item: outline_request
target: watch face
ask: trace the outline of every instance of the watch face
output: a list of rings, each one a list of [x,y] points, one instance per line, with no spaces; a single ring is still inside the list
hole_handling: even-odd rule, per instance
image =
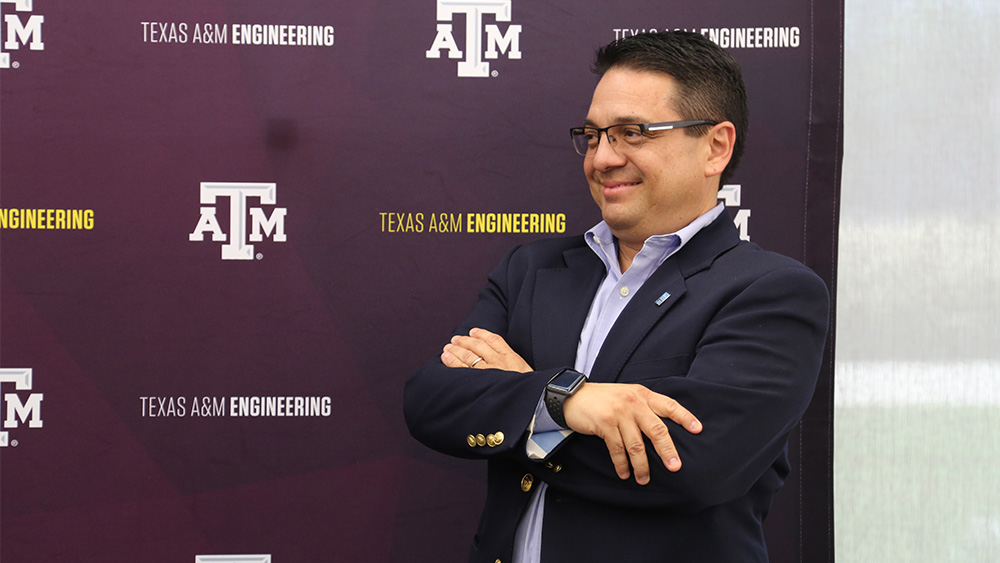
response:
[[[571,371],[564,371],[558,375],[548,384],[549,388],[555,391],[566,393],[570,393],[577,385],[582,376],[579,372]]]

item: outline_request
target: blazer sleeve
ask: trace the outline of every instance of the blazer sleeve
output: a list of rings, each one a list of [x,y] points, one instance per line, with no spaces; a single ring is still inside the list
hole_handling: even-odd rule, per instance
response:
[[[404,416],[411,434],[426,446],[449,455],[467,458],[486,458],[494,456],[513,456],[526,460],[524,438],[538,401],[547,383],[561,368],[522,373],[493,369],[452,368],[445,366],[436,355],[406,382],[404,390]],[[509,311],[524,285],[524,265],[513,264],[518,247],[508,253],[489,275],[486,287],[482,290],[472,311],[456,329],[454,334],[468,334],[469,329],[477,327],[499,334],[531,365],[532,359],[527,354],[527,346],[517,345],[530,335],[509,335]],[[478,439],[481,434],[487,442],[484,446]]]
[[[678,473],[668,472],[646,439],[651,471],[650,483],[644,486],[617,477],[602,439],[577,434],[569,438],[557,457],[565,470],[545,477],[550,486],[599,502],[625,506],[662,507],[693,512],[740,498],[770,472],[772,481],[765,486],[777,490],[786,475],[780,467],[789,432],[798,424],[812,397],[820,366],[828,326],[829,296],[823,281],[810,270],[797,264],[777,269],[757,278],[710,312],[711,316],[690,356],[675,356],[666,361],[627,365],[630,383],[638,383],[677,400],[702,420],[704,431],[694,436],[672,422],[666,421],[683,463]]]

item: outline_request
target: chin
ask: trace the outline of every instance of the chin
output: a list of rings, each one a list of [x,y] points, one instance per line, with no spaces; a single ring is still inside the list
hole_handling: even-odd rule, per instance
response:
[[[630,228],[634,226],[634,222],[628,221],[623,217],[602,215],[602,217],[607,224],[614,235],[618,238],[619,233],[627,231]]]

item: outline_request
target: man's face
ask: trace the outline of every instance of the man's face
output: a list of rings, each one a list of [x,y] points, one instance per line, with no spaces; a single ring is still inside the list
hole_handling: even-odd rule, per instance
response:
[[[584,167],[593,198],[601,209],[604,220],[621,241],[639,244],[650,236],[677,231],[714,206],[717,200],[718,176],[710,174],[711,134],[696,138],[676,129],[648,133],[640,149],[627,152],[622,141],[613,149],[603,133],[597,148],[585,157]],[[662,73],[613,68],[605,73],[596,87],[586,121],[588,126],[605,127],[620,123],[650,123],[684,120],[672,107],[677,85],[673,78]]]

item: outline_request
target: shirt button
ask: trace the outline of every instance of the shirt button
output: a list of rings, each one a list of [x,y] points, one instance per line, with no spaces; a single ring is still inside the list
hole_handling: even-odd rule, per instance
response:
[[[629,294],[629,288],[626,286],[624,286],[620,288],[619,292],[622,297],[627,297]]]

